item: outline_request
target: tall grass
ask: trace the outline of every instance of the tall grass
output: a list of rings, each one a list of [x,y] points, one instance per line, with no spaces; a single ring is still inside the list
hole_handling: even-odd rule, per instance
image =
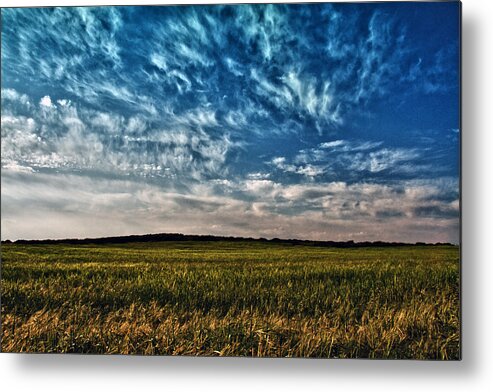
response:
[[[192,355],[220,355],[304,357],[457,359],[459,355],[459,273],[458,248],[453,246],[343,249],[254,243],[165,242],[121,245],[2,245],[2,350],[12,352],[59,352]]]

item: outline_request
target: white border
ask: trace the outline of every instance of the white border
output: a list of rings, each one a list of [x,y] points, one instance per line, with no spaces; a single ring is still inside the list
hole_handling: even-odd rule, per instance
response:
[[[491,367],[493,351],[493,316],[492,307],[493,267],[491,225],[493,221],[492,194],[493,147],[492,100],[490,90],[493,86],[493,66],[491,44],[493,40],[493,1],[463,0],[463,7],[463,194],[463,360],[458,362],[382,361],[356,360],[330,360],[219,358],[191,358],[57,355],[28,355],[0,354],[0,386],[3,390],[14,391],[66,390],[75,391],[114,390],[118,391],[173,390],[255,391],[259,390],[280,391],[301,390],[370,391],[487,391],[493,386]],[[52,1],[2,0],[1,6],[106,5],[166,4],[173,1],[80,0]],[[183,0],[181,4],[190,3],[200,4],[212,2]]]

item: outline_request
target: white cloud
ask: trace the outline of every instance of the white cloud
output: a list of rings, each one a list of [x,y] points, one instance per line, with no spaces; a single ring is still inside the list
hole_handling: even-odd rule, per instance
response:
[[[165,57],[161,55],[156,53],[152,53],[150,57],[150,60],[151,64],[155,65],[157,68],[163,71],[167,71],[168,69],[168,65],[167,65]]]
[[[127,118],[119,114],[89,109],[72,103],[67,100],[64,105],[55,106],[49,96],[45,96],[41,101],[39,110],[32,111],[33,118],[3,114],[2,123],[2,166],[9,159],[9,164],[26,165],[35,168],[93,171],[111,174],[115,176],[133,176],[178,178],[182,181],[197,180],[203,177],[224,175],[226,171],[225,163],[229,152],[241,144],[232,141],[229,134],[224,131],[215,136],[203,129],[219,126],[215,111],[203,108],[186,111],[179,115],[169,112],[166,126],[157,126],[141,115],[134,116]]]
[[[311,177],[318,176],[323,174],[341,172],[346,173],[367,171],[371,173],[377,173],[388,170],[394,173],[410,173],[417,170],[431,169],[427,166],[409,165],[421,157],[422,151],[416,148],[408,148],[382,147],[383,142],[334,140],[334,141],[320,143],[318,147],[300,150],[290,162],[284,157],[276,157],[269,163],[281,171],[300,174]]]
[[[39,106],[50,108],[56,107],[52,103],[50,96],[46,95],[47,96],[42,97],[39,103],[41,105]]]
[[[390,149],[386,148],[375,152],[370,152],[370,158],[366,165],[362,165],[366,169],[370,168],[368,169],[372,172],[377,172],[385,170],[394,168],[402,162],[406,162],[419,157],[420,153],[414,149]],[[361,170],[361,165],[359,168],[356,164],[356,167]]]
[[[243,73],[242,67],[239,63],[232,59],[228,57],[226,57],[225,60],[225,62],[230,72],[232,72],[236,77],[244,76],[244,71]]]
[[[21,94],[16,91],[17,90],[11,89],[1,89],[1,97],[2,103],[6,103],[7,101],[19,103],[24,106],[30,107],[30,102],[29,97],[25,94]],[[3,104],[2,107],[4,106]]]
[[[320,146],[320,148],[329,148],[338,147],[347,143],[343,140],[336,140],[334,141],[321,143]]]
[[[457,189],[457,181],[446,178],[428,182],[406,181],[390,186],[366,183],[348,184],[341,182],[314,184],[285,185],[269,180],[250,180],[243,182],[202,182],[183,193],[171,183],[161,186],[137,181],[87,177],[78,175],[61,175],[37,173],[3,167],[2,172],[2,238],[57,238],[139,234],[154,232],[180,232],[184,233],[337,240],[433,241],[457,241],[458,213],[458,199],[444,200],[443,195],[452,196]],[[216,194],[215,189],[220,186],[235,190],[235,198],[226,192],[223,196]]]
[[[264,179],[268,179],[271,175],[270,173],[256,172],[252,173],[248,173],[247,176],[248,179],[259,180]]]

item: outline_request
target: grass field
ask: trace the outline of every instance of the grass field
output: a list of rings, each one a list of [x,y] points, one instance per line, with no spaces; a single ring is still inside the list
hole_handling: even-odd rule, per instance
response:
[[[459,249],[453,246],[337,249],[309,246],[247,242],[162,242],[112,245],[34,245],[2,244],[1,286],[2,302],[2,352],[56,352],[85,353],[299,357],[459,359]]]

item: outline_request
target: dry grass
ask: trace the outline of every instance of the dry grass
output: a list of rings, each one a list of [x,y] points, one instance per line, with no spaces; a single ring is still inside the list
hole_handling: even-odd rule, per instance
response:
[[[459,355],[459,281],[458,249],[454,247],[423,247],[368,249],[338,249],[251,244],[162,243],[150,245],[135,244],[124,246],[2,246],[2,350],[9,352],[60,352],[162,355],[222,355],[291,357],[458,359]]]

